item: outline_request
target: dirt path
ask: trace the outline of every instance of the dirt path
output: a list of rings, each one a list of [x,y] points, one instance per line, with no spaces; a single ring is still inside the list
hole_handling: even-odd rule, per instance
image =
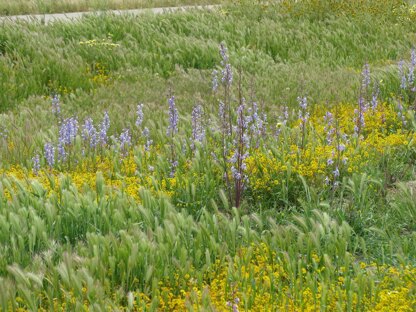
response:
[[[178,12],[179,11],[184,11],[194,9],[202,10],[203,9],[210,10],[214,10],[221,6],[219,5],[207,5],[205,6],[187,6],[175,7],[155,8],[143,9],[121,10],[111,10],[105,11],[85,12],[62,13],[52,14],[46,14],[24,15],[6,16],[0,17],[0,22],[4,23],[7,22],[23,21],[32,22],[42,22],[46,24],[56,21],[75,21],[80,19],[85,16],[92,15],[109,14],[107,13],[118,15],[139,15],[149,13],[157,14]]]

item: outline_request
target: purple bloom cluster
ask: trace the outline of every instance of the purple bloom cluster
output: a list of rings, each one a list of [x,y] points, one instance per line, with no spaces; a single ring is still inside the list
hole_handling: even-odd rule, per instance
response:
[[[366,63],[363,68],[362,75],[362,88],[367,94],[370,86],[371,81],[370,72],[370,68],[368,63]]]
[[[245,108],[245,104],[240,104],[237,110],[237,125],[235,128],[236,139],[234,140],[233,144],[235,148],[232,157],[228,160],[232,164],[231,171],[233,176],[236,181],[240,181],[247,180],[247,176],[244,175],[244,171],[246,170],[246,166],[245,161],[249,155],[247,152],[250,146],[250,141],[247,132],[248,127],[247,120],[246,116],[244,114]]]
[[[234,302],[227,301],[227,307],[232,308],[232,312],[239,312],[238,305],[240,303],[240,299],[235,297]]]
[[[402,59],[400,62],[399,60],[398,66],[400,81],[400,85],[401,89],[406,89],[407,85],[407,80],[404,67],[404,62]]]
[[[414,81],[414,72],[416,64],[416,55],[415,48],[412,48],[411,53],[410,65],[409,66],[408,81],[409,85],[413,85]]]
[[[64,145],[69,145],[73,143],[74,143],[76,137],[78,132],[78,122],[76,118],[75,117],[71,117],[64,120],[60,128],[59,133],[59,142],[63,144]]]
[[[94,149],[97,146],[98,142],[98,133],[95,127],[94,127],[92,118],[87,118],[84,123],[82,133],[82,137],[84,141],[85,142],[89,143],[89,146]]]
[[[59,116],[61,112],[60,104],[60,100],[58,95],[56,94],[54,94],[52,98],[52,113],[57,116]]]
[[[108,140],[108,136],[107,134],[110,127],[110,120],[107,110],[105,113],[102,121],[99,128],[99,136],[101,145],[106,145]]]
[[[44,146],[44,153],[46,161],[49,167],[51,168],[54,166],[55,162],[55,150],[54,146],[50,143],[46,143]]]
[[[407,124],[407,122],[404,112],[403,106],[400,101],[397,105],[398,113],[397,113],[399,118],[401,119],[403,127],[404,126],[408,125]]]
[[[416,53],[415,48],[412,48],[411,53],[410,62],[407,69],[406,67],[405,69],[405,62],[402,60],[398,62],[398,68],[400,81],[400,85],[401,89],[405,90],[409,90],[412,92],[416,92],[416,90],[414,72],[416,64]],[[407,76],[406,74],[407,71]]]
[[[120,148],[122,152],[123,155],[126,156],[131,145],[131,137],[129,131],[129,129],[124,129],[120,135],[119,139],[120,143]]]
[[[76,118],[74,117],[70,117],[72,118],[68,118],[63,121],[60,127],[59,133],[58,152],[58,157],[60,161],[65,160],[66,156],[65,146],[69,146],[73,144],[75,141],[78,131],[78,122]]]
[[[212,75],[212,89],[214,93],[217,92],[219,84],[218,83],[218,72],[217,70],[213,70]]]
[[[7,129],[2,126],[0,126],[0,139],[7,139],[8,137],[8,133]]]
[[[379,87],[377,86],[376,86],[372,95],[371,104],[371,109],[374,110],[377,108],[378,104],[378,98],[380,91]]]
[[[176,107],[175,101],[175,97],[173,96],[168,100],[169,106],[169,124],[167,130],[167,135],[173,137],[178,131],[178,122],[179,118],[178,111]]]
[[[252,102],[252,107],[248,108],[248,114],[246,117],[246,123],[249,128],[251,137],[256,141],[256,148],[260,147],[259,146],[261,137],[265,135],[266,131],[267,120],[267,116],[264,112],[262,115],[259,111],[258,106],[256,102]]]
[[[137,107],[137,117],[135,125],[138,127],[141,127],[142,124],[144,119],[143,108],[143,104],[138,104]]]
[[[224,43],[220,43],[220,55],[222,59],[221,62],[221,66],[223,67],[222,72],[222,83],[227,86],[229,87],[232,83],[233,79],[233,74],[231,66],[229,62],[229,58],[227,53],[228,51]]]
[[[194,142],[197,142],[202,143],[205,137],[205,130],[203,124],[203,109],[201,105],[197,105],[193,108],[192,113],[192,122],[191,120],[192,126],[192,141],[191,146],[193,150],[195,146]]]
[[[32,159],[32,163],[33,165],[32,170],[35,175],[37,175],[40,169],[40,159],[39,154],[36,154]]]
[[[327,111],[324,117],[325,124],[324,131],[326,134],[326,141],[327,145],[331,145],[333,141],[333,138],[335,133],[335,129],[333,124],[334,120],[332,112]]]
[[[145,127],[142,132],[142,134],[146,140],[144,148],[145,148],[145,151],[150,151],[150,148],[153,143],[153,140],[150,139],[150,132],[148,128],[146,127]]]
[[[299,118],[301,121],[301,125],[303,128],[306,124],[309,118],[309,113],[307,110],[307,98],[305,97],[299,97],[297,98],[300,108],[301,108],[299,111]]]
[[[358,105],[358,109],[354,109],[354,116],[353,120],[355,125],[354,126],[354,137],[358,137],[361,131],[365,126],[365,117],[364,115],[366,111],[367,107],[365,103],[364,99],[361,95],[359,98]]]

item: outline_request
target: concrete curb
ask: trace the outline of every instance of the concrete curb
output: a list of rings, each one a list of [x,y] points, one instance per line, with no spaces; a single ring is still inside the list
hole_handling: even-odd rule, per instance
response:
[[[86,16],[97,16],[109,14],[120,15],[131,15],[135,16],[145,14],[158,14],[180,12],[191,10],[214,10],[222,6],[219,5],[206,5],[204,6],[187,6],[175,7],[155,8],[143,9],[121,10],[96,11],[90,12],[56,13],[58,14],[44,14],[24,15],[4,16],[0,17],[0,22],[4,23],[9,22],[25,21],[26,22],[40,22],[45,24],[52,23],[56,21],[62,21],[71,22],[79,20]]]

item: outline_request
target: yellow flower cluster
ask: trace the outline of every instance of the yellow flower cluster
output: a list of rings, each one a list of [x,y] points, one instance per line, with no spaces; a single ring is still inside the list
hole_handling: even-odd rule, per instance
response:
[[[80,45],[84,45],[90,47],[99,47],[112,48],[116,48],[120,46],[120,44],[113,43],[111,37],[110,37],[106,39],[101,39],[99,40],[95,39],[84,41],[79,42]]]
[[[324,118],[326,112],[322,106],[317,107],[311,115],[306,134],[304,146],[299,143],[299,133],[295,131],[300,122],[295,123],[295,127],[289,131],[287,144],[282,144],[274,151],[255,150],[246,161],[250,187],[255,197],[260,197],[278,187],[281,182],[293,176],[300,175],[308,179],[310,183],[321,185],[326,177],[331,176],[336,166],[341,174],[349,174],[360,171],[370,164],[377,164],[383,155],[391,155],[407,149],[415,144],[416,135],[412,132],[404,129],[395,109],[392,105],[385,103],[378,105],[376,109],[369,108],[364,115],[365,125],[361,130],[359,139],[354,136],[355,123],[353,118],[356,113],[355,106],[348,104],[340,104],[329,111],[333,117],[332,125],[329,126]],[[332,143],[327,141],[328,127],[333,127]],[[342,150],[338,147],[343,144]]]
[[[100,63],[94,63],[91,70],[91,68],[87,66],[87,74],[93,75],[90,79],[90,81],[96,84],[105,84],[109,82],[110,78],[108,71],[105,66]]]
[[[159,282],[156,294],[158,311],[199,311],[203,310],[222,311],[283,311],[312,311],[323,310],[327,311],[346,310],[347,306],[356,307],[364,311],[414,311],[416,300],[414,279],[416,267],[393,267],[382,265],[360,263],[358,274],[352,274],[344,267],[340,267],[336,273],[338,277],[326,282],[320,281],[315,277],[325,275],[325,269],[318,255],[312,255],[312,264],[302,268],[299,272],[289,272],[285,270],[286,266],[266,244],[262,244],[241,249],[235,257],[223,263],[216,261],[210,271],[204,275],[202,283],[197,280],[194,268],[183,276],[176,274],[173,282]],[[154,304],[152,297],[140,292],[135,292],[126,296],[131,296],[131,307],[133,311],[149,310]],[[57,298],[54,302],[54,311],[64,311],[68,308],[75,307],[76,299],[71,291],[64,292],[62,300]],[[17,304],[21,307],[19,311],[26,311],[23,298],[16,298]],[[83,309],[89,312],[89,303],[85,296]],[[131,310],[123,304],[118,310],[123,311]],[[361,289],[348,290],[352,285]],[[40,311],[46,311],[46,307]]]
[[[32,187],[31,182],[35,180],[41,184],[45,191],[47,196],[59,190],[62,181],[62,177],[68,177],[75,187],[81,191],[86,187],[89,189],[96,189],[97,174],[102,173],[107,190],[110,195],[114,191],[120,191],[137,201],[140,201],[139,190],[143,187],[155,193],[164,194],[170,198],[173,194],[172,190],[175,185],[175,178],[170,178],[164,179],[157,185],[149,174],[142,177],[136,175],[137,165],[133,156],[129,156],[121,160],[121,163],[117,165],[108,158],[97,157],[93,163],[90,159],[86,159],[73,169],[65,171],[61,171],[54,169],[42,169],[36,174],[19,165],[13,166],[6,170],[0,168],[0,177],[3,176],[15,182],[8,186],[3,190],[4,194],[7,199],[11,199],[13,194],[18,189],[16,183],[22,183],[27,191],[31,191]]]

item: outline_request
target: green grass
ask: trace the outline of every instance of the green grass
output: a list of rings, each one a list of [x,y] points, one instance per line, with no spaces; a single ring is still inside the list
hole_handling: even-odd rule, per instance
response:
[[[415,147],[413,143],[416,124],[411,107],[414,95],[400,89],[397,61],[408,58],[415,42],[416,16],[409,6],[395,0],[356,2],[343,2],[347,7],[338,8],[338,2],[324,0],[259,4],[228,5],[214,12],[194,11],[173,14],[133,16],[90,16],[74,23],[3,23],[0,29],[0,311],[23,309],[34,311],[41,307],[53,310],[66,305],[68,310],[80,310],[87,301],[90,310],[115,309],[130,306],[130,292],[142,293],[150,297],[149,307],[137,299],[133,306],[155,311],[161,297],[159,282],[177,295],[187,287],[185,276],[190,275],[195,286],[202,291],[219,276],[210,275],[226,269],[227,296],[234,295],[233,285],[246,289],[255,286],[260,294],[266,289],[278,302],[289,294],[302,307],[306,289],[319,294],[319,310],[330,311],[325,300],[345,292],[335,310],[364,310],[366,295],[376,302],[382,299],[385,273],[379,266],[386,264],[399,270],[416,265]],[[405,132],[410,143],[384,150],[351,174],[344,170],[336,192],[324,185],[323,180],[299,176],[288,169],[276,178],[279,183],[259,195],[251,185],[245,190],[241,207],[235,208],[223,175],[230,162],[222,163],[222,140],[218,115],[218,101],[228,101],[235,111],[243,92],[249,106],[255,101],[268,116],[267,136],[261,138],[258,149],[253,143],[249,152],[281,159],[295,146],[315,151],[322,146],[326,133],[316,120],[307,125],[306,148],[297,122],[298,96],[307,95],[311,114],[347,103],[356,104],[360,93],[361,73],[364,63],[370,64],[372,82],[380,86],[380,99],[391,104],[382,119],[393,120],[391,128],[380,126],[383,135]],[[111,118],[110,134],[117,138],[124,128],[131,128],[134,144],[126,165],[122,162],[119,142],[104,150],[92,151],[78,134],[70,151],[69,159],[48,170],[43,155],[45,142],[57,142],[61,120],[51,113],[51,94],[60,94],[63,117],[77,116],[80,123],[87,117],[93,117],[97,126],[106,110]],[[261,244],[268,247],[268,265],[278,264],[286,274],[270,286],[241,278],[241,272]],[[234,73],[233,89],[221,88],[217,94],[212,92],[211,76],[214,69],[221,70],[218,49],[221,42],[226,43]],[[194,104],[201,104],[205,112],[207,143],[191,149],[191,112]],[[168,99],[174,93],[179,113],[180,133],[172,137],[166,136]],[[275,131],[284,105],[288,105],[292,118],[276,140]],[[366,144],[348,134],[355,152],[348,161],[356,161],[366,152]],[[32,181],[33,155],[40,153],[45,174]],[[137,103],[144,103],[145,122],[138,129],[135,125]],[[141,131],[144,126],[150,129],[153,146],[150,154],[143,149],[146,139]],[[406,126],[397,118],[399,100],[409,109]],[[254,291],[241,297],[247,307],[257,308]],[[224,158],[231,157],[234,139],[239,140],[235,133],[225,140],[229,147]],[[389,281],[391,287],[414,282],[397,276]],[[170,180],[171,161],[176,159],[179,163],[174,180]],[[408,301],[414,302],[414,288],[410,287]],[[129,189],[130,184],[143,185],[140,191]],[[265,175],[248,177],[261,183]],[[204,302],[203,309],[214,311],[209,302]],[[304,156],[300,153],[297,160],[286,161],[289,167]],[[103,158],[105,166],[94,170]],[[75,170],[77,163],[87,168]],[[125,174],[130,165],[135,172]],[[222,298],[222,307],[230,299]],[[232,112],[233,123],[238,115]],[[47,10],[62,10],[48,6]]]

